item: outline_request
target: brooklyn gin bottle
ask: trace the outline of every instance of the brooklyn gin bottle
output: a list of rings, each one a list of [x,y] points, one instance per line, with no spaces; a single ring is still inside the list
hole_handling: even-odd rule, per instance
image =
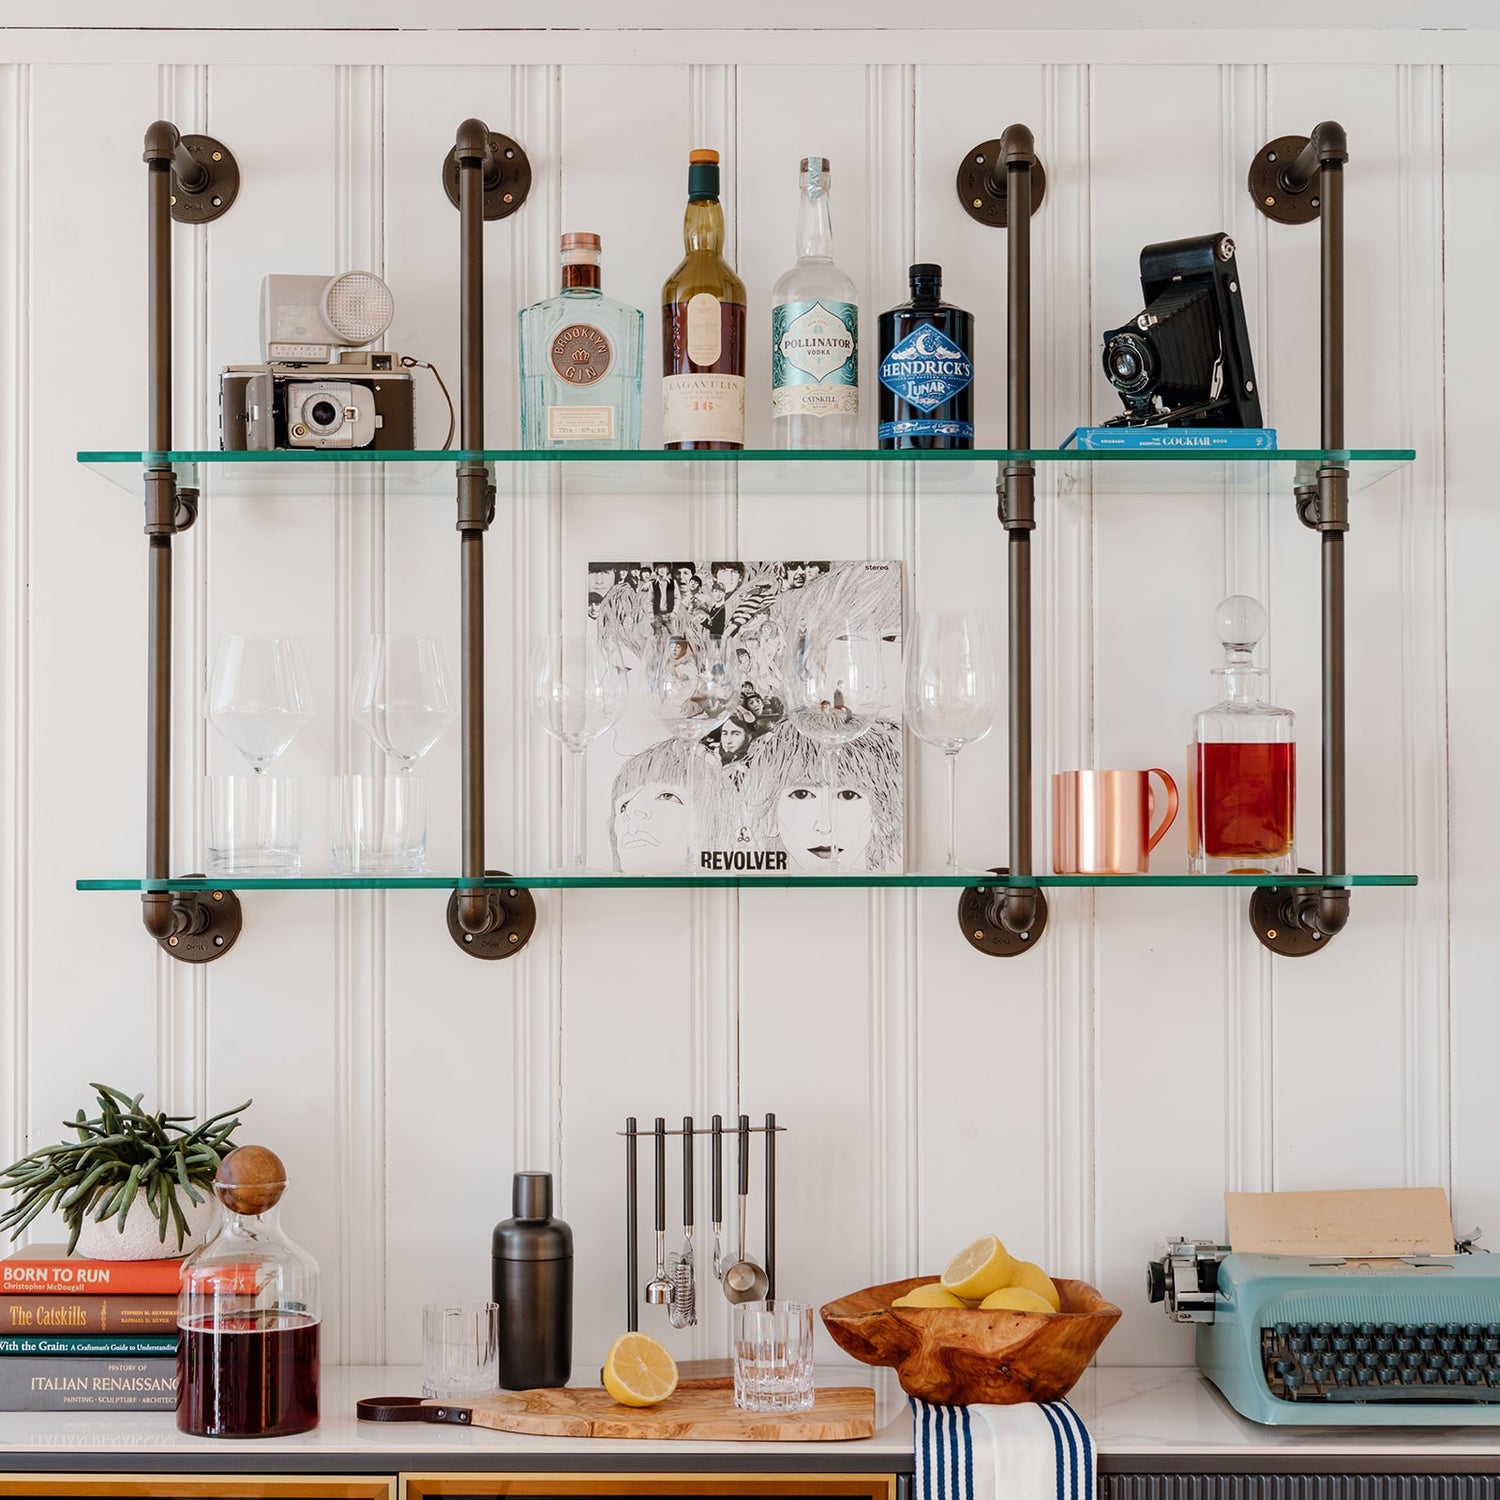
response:
[[[562,284],[560,294],[522,310],[519,315],[520,385],[522,446],[529,449],[638,449],[640,442],[643,314],[638,310],[602,295],[599,236],[588,232],[562,235]]]
[[[1297,869],[1294,841],[1295,795],[1295,718],[1292,712],[1266,703],[1266,670],[1253,666],[1250,654],[1267,629],[1266,611],[1254,597],[1237,595],[1220,602],[1214,622],[1225,652],[1224,665],[1213,672],[1221,681],[1221,701],[1195,716],[1193,740],[1189,748],[1189,864],[1194,874],[1241,873],[1293,874]]]
[[[744,445],[746,288],[725,258],[725,220],[719,199],[720,175],[718,152],[701,149],[690,152],[687,207],[683,229],[685,257],[666,280],[662,295],[663,369],[663,446],[670,449],[740,449]]]
[[[879,315],[879,446],[888,449],[956,449],[973,447],[973,315],[941,301],[941,266],[924,263],[910,266],[911,300]]]
[[[803,159],[800,168],[801,199],[797,225],[797,261],[774,285],[772,300],[772,445],[778,449],[844,449],[854,447],[857,439],[858,394],[857,294],[852,280],[833,262],[829,196],[831,176],[828,159],[814,156]]]

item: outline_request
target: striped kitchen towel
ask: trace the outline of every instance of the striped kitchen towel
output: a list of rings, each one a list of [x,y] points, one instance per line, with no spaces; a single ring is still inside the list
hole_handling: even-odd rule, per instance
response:
[[[1093,1500],[1096,1484],[1096,1461],[1093,1443],[1081,1418],[1066,1400],[1043,1404],[945,1406],[910,1398],[914,1416],[915,1500]]]

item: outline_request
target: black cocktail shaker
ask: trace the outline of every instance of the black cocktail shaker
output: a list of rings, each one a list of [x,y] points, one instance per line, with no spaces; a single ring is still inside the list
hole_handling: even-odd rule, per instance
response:
[[[565,1386],[571,1374],[573,1239],[570,1225],[552,1217],[552,1180],[549,1171],[524,1171],[513,1174],[513,1217],[497,1224],[492,1235],[492,1295],[499,1308],[499,1385],[506,1390]]]

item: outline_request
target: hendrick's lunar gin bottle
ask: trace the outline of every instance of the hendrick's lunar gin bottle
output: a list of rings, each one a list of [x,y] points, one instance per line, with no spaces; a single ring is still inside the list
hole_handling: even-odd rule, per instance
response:
[[[910,266],[911,300],[879,315],[879,446],[886,449],[961,449],[973,447],[973,315],[941,301],[941,266],[925,263]]]

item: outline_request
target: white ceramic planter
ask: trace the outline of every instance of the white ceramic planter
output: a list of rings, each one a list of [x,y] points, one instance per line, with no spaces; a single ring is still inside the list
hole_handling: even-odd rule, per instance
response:
[[[188,1254],[205,1240],[214,1227],[219,1206],[210,1189],[199,1189],[204,1200],[195,1206],[179,1186],[178,1197],[188,1224],[188,1236],[179,1252],[175,1219],[169,1219],[166,1243],[159,1238],[157,1218],[147,1205],[144,1195],[139,1194],[128,1212],[123,1230],[119,1229],[114,1215],[100,1223],[86,1215],[81,1228],[75,1253],[91,1259],[114,1260],[136,1260],[169,1258]]]

